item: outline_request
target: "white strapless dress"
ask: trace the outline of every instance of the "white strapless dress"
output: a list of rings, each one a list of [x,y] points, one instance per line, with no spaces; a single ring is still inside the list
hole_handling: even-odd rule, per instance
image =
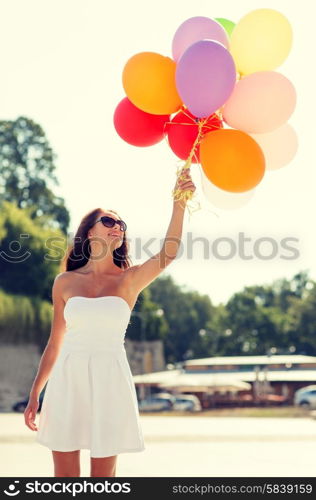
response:
[[[74,296],[65,303],[64,314],[66,325],[66,331],[61,350],[51,372],[48,380],[40,414],[36,441],[52,450],[61,451],[72,451],[80,449],[90,449],[90,457],[105,457],[127,452],[136,452],[145,450],[142,430],[140,424],[136,390],[124,346],[126,330],[130,320],[131,312],[129,305],[121,296],[106,296],[93,298]]]

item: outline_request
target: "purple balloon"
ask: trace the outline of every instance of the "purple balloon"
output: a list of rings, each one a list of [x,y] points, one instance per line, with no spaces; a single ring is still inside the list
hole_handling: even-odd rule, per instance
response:
[[[202,40],[191,45],[184,53],[177,64],[176,73],[176,83],[177,89],[182,101],[192,114],[199,118],[203,118],[207,117],[220,108],[227,100],[231,94],[236,83],[236,70],[234,61],[231,55],[222,44],[212,40]]]
[[[177,62],[187,48],[196,42],[205,39],[211,39],[220,42],[227,48],[229,47],[229,39],[225,30],[220,23],[210,18],[202,16],[197,16],[188,19],[181,24],[175,34],[172,43],[172,49],[173,59]]]

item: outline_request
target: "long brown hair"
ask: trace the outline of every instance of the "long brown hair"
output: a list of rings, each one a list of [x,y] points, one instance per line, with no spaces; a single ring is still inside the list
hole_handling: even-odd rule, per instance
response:
[[[90,243],[88,236],[88,231],[94,224],[99,214],[104,210],[100,208],[96,208],[85,215],[81,221],[74,237],[74,241],[68,249],[66,255],[61,263],[60,270],[61,272],[74,270],[84,266],[89,260],[91,252]],[[132,263],[128,255],[129,247],[126,236],[126,232],[124,232],[123,241],[121,246],[113,251],[113,260],[114,264],[121,268],[125,269],[131,267]],[[113,210],[107,210],[113,213],[118,216],[117,212]]]

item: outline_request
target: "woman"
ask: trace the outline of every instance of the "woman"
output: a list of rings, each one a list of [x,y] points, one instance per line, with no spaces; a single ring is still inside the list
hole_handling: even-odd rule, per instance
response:
[[[117,456],[121,452],[136,452],[145,450],[142,432],[139,422],[139,414],[135,387],[124,347],[124,335],[139,293],[152,282],[176,256],[181,238],[186,200],[174,201],[172,216],[162,248],[157,254],[140,265],[130,266],[127,251],[126,224],[118,218],[116,212],[99,208],[90,212],[82,219],[74,239],[74,245],[66,257],[66,271],[56,275],[52,288],[53,316],[51,332],[30,392],[29,401],[24,413],[25,423],[30,429],[38,432],[35,440],[52,450],[55,476],[80,477],[80,449],[90,449],[91,477],[115,477]],[[186,168],[182,180],[177,179],[175,189],[196,191],[189,172]],[[37,427],[35,421],[39,403],[39,395],[48,380]]]

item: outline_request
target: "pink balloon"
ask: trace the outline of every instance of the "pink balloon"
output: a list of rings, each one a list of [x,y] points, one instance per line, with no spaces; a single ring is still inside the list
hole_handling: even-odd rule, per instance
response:
[[[272,71],[261,71],[250,74],[239,80],[235,87],[233,92],[224,107],[223,112],[224,121],[230,126],[248,133],[265,133],[276,129],[286,122],[292,114],[296,105],[296,92],[294,86],[285,76],[280,73]]]
[[[298,139],[295,130],[290,124],[286,123],[279,128],[271,132],[263,134],[251,134],[263,151],[265,157],[267,170],[276,170],[290,163],[296,154],[298,147]]]
[[[195,43],[188,48],[181,57],[177,65],[176,72],[176,84],[178,92],[182,101],[192,114],[199,118],[204,118],[209,116],[223,105],[227,100],[233,91],[236,81],[236,70],[233,58],[227,49],[220,43],[213,40],[203,40]]]
[[[210,18],[201,16],[197,16],[188,19],[181,24],[175,34],[172,43],[172,49],[173,59],[177,62],[186,49],[195,42],[205,39],[211,39],[222,43],[227,49],[229,46],[229,40],[225,30],[218,22]]]

